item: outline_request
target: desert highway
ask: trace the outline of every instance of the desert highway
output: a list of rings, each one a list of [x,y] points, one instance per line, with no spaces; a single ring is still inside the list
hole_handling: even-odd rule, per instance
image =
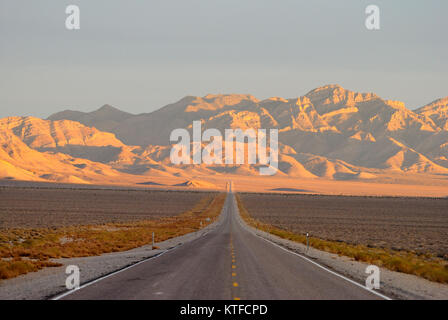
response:
[[[164,254],[92,283],[58,298],[65,299],[84,299],[88,300],[103,299],[172,299],[176,300],[231,299],[269,300],[274,299],[382,299],[381,295],[377,295],[358,285],[325,269],[319,267],[305,259],[259,237],[243,227],[237,217],[238,211],[234,194],[229,191],[223,210],[221,221],[214,229],[201,237],[169,251]]]

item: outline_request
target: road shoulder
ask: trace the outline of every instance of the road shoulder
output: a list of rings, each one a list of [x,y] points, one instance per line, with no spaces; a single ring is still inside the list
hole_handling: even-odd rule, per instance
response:
[[[84,284],[153,257],[188,242],[196,240],[217,227],[222,222],[224,210],[227,206],[224,204],[219,217],[216,221],[209,225],[198,231],[157,243],[158,250],[153,250],[151,245],[147,245],[124,252],[109,253],[97,256],[79,258],[57,259],[51,259],[64,265],[56,268],[46,268],[37,272],[30,273],[14,278],[0,281],[0,300],[41,300],[50,298],[67,291],[65,284],[67,276],[65,272],[67,265],[75,265],[79,267],[81,278],[81,284]]]
[[[235,204],[238,215],[237,219],[243,228],[256,235],[291,251],[307,257],[313,261],[337,273],[355,281],[361,284],[365,283],[366,277],[368,276],[365,272],[368,264],[356,261],[347,257],[322,251],[312,248],[306,253],[306,246],[300,243],[294,242],[260,230],[248,225],[241,217]],[[413,275],[396,272],[384,268],[380,268],[381,293],[393,299],[418,300],[444,300],[448,299],[448,285],[436,283]]]

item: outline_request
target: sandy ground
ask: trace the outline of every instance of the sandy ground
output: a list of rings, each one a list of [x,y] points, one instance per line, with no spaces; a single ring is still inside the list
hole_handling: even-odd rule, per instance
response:
[[[46,186],[50,187],[87,188],[138,189],[147,188],[159,190],[180,190],[225,191],[227,182],[234,181],[235,191],[242,192],[288,193],[324,194],[331,195],[391,196],[428,197],[448,197],[448,179],[444,176],[412,175],[408,177],[401,175],[374,180],[350,180],[344,181],[323,179],[291,178],[283,176],[263,176],[255,175],[251,176],[224,174],[215,175],[201,175],[185,177],[145,176],[133,181],[120,181],[116,183],[108,183],[95,185],[19,181],[15,180],[0,180],[0,186],[18,186],[39,187]],[[183,186],[182,184],[191,180],[213,185],[206,186]]]
[[[448,299],[448,285],[441,284],[432,282],[416,276],[392,271],[380,267],[380,280],[381,284],[380,291],[384,294],[393,299],[418,300],[426,299],[431,300],[444,300]],[[240,223],[246,228],[255,234],[261,237],[277,244],[293,252],[301,254],[326,267],[359,283],[364,284],[367,276],[365,271],[368,264],[355,261],[349,258],[336,255],[311,248],[306,253],[306,246],[302,244],[287,240],[254,228],[248,225],[240,218]]]
[[[151,245],[141,247],[131,250],[123,252],[105,254],[98,256],[81,258],[59,259],[55,259],[52,261],[63,263],[63,267],[51,268],[47,268],[33,273],[29,273],[12,279],[0,281],[0,300],[37,300],[48,299],[67,291],[65,284],[67,275],[65,273],[66,267],[70,265],[77,265],[80,269],[81,281],[81,285],[111,273],[160,254],[167,250],[174,248],[187,242],[193,241],[203,236],[218,225],[221,222],[222,214],[220,219],[198,231],[179,237],[167,240],[156,244],[159,249],[153,251]]]
[[[402,197],[377,197],[288,194],[240,193],[240,197],[251,216],[264,223],[302,235],[309,233],[312,237],[326,240],[339,241],[356,245],[360,244],[372,247],[411,251],[424,254],[428,253],[448,260],[448,199],[444,198]]]
[[[202,236],[220,223],[223,214],[219,220],[200,231],[162,242],[157,244],[161,249],[152,251],[149,245],[124,252],[107,254],[96,257],[61,259],[55,260],[64,263],[63,267],[45,269],[38,272],[28,274],[12,279],[0,282],[0,299],[47,299],[65,291],[65,281],[66,277],[65,270],[66,266],[74,264],[80,266],[81,276],[81,282],[85,283],[159,254],[166,250],[196,239]],[[448,299],[448,286],[431,282],[415,276],[391,271],[381,268],[381,292],[394,299]],[[327,267],[360,283],[364,283],[366,278],[365,270],[368,264],[354,261],[350,259],[313,249],[305,255],[318,263]],[[248,226],[240,218],[240,222],[245,228],[258,235],[290,250],[304,255],[306,249],[304,245],[279,238]]]
[[[108,223],[120,223],[135,222],[176,216],[193,208],[208,193],[202,192],[183,192],[165,191],[150,189],[128,190],[100,189],[93,189],[43,188],[0,187],[0,231],[10,228],[47,228],[84,225],[100,225]]]
[[[411,184],[391,183],[368,181],[339,181],[320,179],[296,179],[284,177],[268,177],[254,176],[250,177],[240,176],[227,176],[223,178],[219,177],[209,177],[210,181],[217,185],[225,185],[225,181],[233,180],[236,192],[247,192],[300,193],[317,194],[340,195],[358,195],[381,196],[400,196],[423,197],[448,197],[448,181],[440,182],[444,184],[436,185],[426,185],[423,179],[420,183],[416,182]]]

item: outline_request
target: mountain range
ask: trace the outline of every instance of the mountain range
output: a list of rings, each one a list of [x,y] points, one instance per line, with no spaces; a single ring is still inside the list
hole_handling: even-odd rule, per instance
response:
[[[436,180],[446,180],[448,176],[448,97],[436,100],[416,110],[407,109],[403,102],[384,99],[373,93],[360,93],[347,90],[338,85],[325,85],[297,98],[287,99],[276,97],[260,100],[251,95],[235,94],[220,94],[201,97],[189,96],[153,112],[135,115],[106,105],[95,111],[88,113],[70,110],[60,112],[43,119],[32,117],[11,117],[0,119],[0,178],[6,179],[84,183],[112,183],[117,181],[140,182],[147,177],[192,177],[229,174],[249,176],[259,174],[254,165],[225,166],[187,165],[177,166],[170,163],[170,132],[180,127],[191,130],[192,121],[201,120],[203,129],[216,128],[223,132],[228,128],[278,129],[280,150],[278,175],[292,178],[340,180],[388,180],[391,176],[410,177],[430,177]]]

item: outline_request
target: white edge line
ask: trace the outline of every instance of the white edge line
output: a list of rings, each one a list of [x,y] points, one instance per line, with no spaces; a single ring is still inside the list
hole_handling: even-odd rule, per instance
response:
[[[364,289],[369,292],[374,294],[386,300],[392,300],[392,299],[378,292],[368,288],[355,281],[340,274],[327,268],[312,260],[307,257],[300,254],[287,249],[286,248],[267,239],[259,235],[257,235],[257,236],[266,241],[292,254],[296,255],[313,264],[326,271],[347,281],[359,287]]]
[[[82,289],[87,287],[100,281],[125,271],[136,266],[156,258],[161,256],[169,252],[182,246],[184,244],[182,243],[176,246],[161,252],[155,255],[138,262],[130,265],[126,267],[113,272],[90,281],[89,281],[82,285],[78,288],[71,290],[68,291],[50,299],[51,300],[59,300]]]
[[[286,248],[272,241],[265,238],[259,234],[250,229],[248,231],[260,238],[275,246],[276,246],[285,251],[291,254],[298,256],[307,261],[328,272],[349,282],[361,288],[386,300],[392,300],[391,298],[384,295],[378,292],[368,288],[353,280],[340,274],[325,267],[303,255],[293,251],[289,250]],[[236,205],[236,209],[238,213],[238,217],[240,221],[240,223],[244,223],[240,217],[238,208]],[[253,227],[248,226],[252,229]],[[260,230],[256,229],[254,229],[258,231]],[[236,204],[236,199],[235,202]]]
[[[138,262],[129,266],[93,280],[86,283],[76,289],[71,290],[50,299],[51,300],[59,300],[82,289],[98,282],[134,267],[143,263],[151,260],[161,256],[182,246],[185,243],[182,243],[174,247],[166,250],[158,254]],[[392,299],[384,295],[373,290],[369,289],[362,285],[348,278],[325,267],[321,265],[302,255],[287,249],[282,246],[275,243],[250,230],[252,234],[253,234],[265,241],[291,254],[298,256],[307,261],[326,271],[351,283],[357,286],[386,300],[392,300]],[[209,231],[197,238],[198,239],[208,234],[211,231]],[[236,208],[239,216],[239,211],[236,206]],[[240,219],[240,223],[242,222]]]
[[[217,222],[218,222],[215,226],[203,233],[198,237],[190,241],[185,242],[185,243],[181,243],[160,253],[128,266],[108,274],[87,282],[79,287],[80,288],[73,289],[58,295],[54,297],[49,299],[56,301],[61,299],[78,291],[91,285],[129,269],[146,262],[159,257],[182,246],[187,243],[192,242],[201,238],[205,236],[219,226],[223,222],[218,219]],[[221,214],[226,207],[224,203]]]

